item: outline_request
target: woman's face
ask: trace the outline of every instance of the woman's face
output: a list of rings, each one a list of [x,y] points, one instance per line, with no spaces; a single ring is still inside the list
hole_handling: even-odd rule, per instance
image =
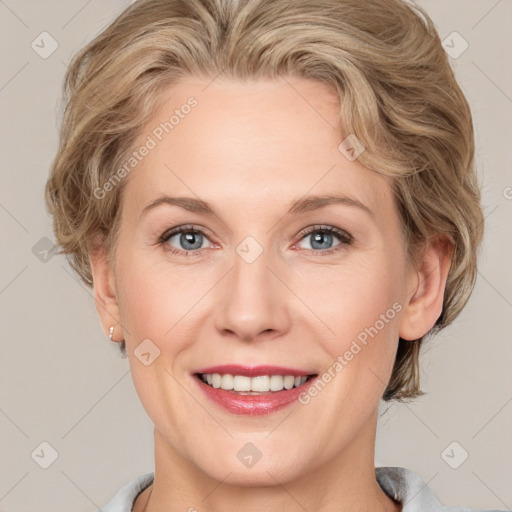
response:
[[[360,165],[354,152],[338,149],[344,139],[337,127],[338,102],[323,84],[291,77],[284,79],[243,83],[186,79],[168,91],[166,102],[145,127],[136,146],[138,163],[125,178],[122,217],[111,282],[116,304],[107,306],[121,318],[114,339],[124,337],[136,391],[154,424],[157,459],[161,456],[193,466],[219,481],[229,476],[229,482],[275,485],[340,460],[372,459],[377,407],[392,371],[404,309],[416,282],[414,272],[409,268],[390,181]],[[217,389],[202,382],[196,373],[216,373],[213,367],[226,365],[281,367],[254,371],[261,379],[249,379],[242,368],[216,369],[218,374],[238,374],[236,386],[289,386],[297,381],[274,376],[318,375],[300,387],[300,395],[292,390],[268,391],[258,396]],[[213,384],[230,388],[230,377],[212,377]],[[342,200],[317,202],[312,197],[337,195]],[[166,198],[189,198],[181,206]]]

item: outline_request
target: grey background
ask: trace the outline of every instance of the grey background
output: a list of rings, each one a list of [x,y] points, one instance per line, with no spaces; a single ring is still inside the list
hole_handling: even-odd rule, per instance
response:
[[[41,260],[45,244],[54,239],[43,202],[43,188],[56,147],[61,82],[71,55],[105,27],[130,2],[118,0],[80,0],[56,1],[0,0],[0,90],[2,166],[0,196],[1,250],[0,289],[1,332],[0,375],[0,510],[13,512],[69,510],[91,512],[106,504],[118,489],[136,476],[153,470],[152,425],[139,402],[131,380],[127,360],[118,358],[117,347],[104,337],[90,291],[81,284],[62,257],[48,254],[46,262]],[[404,466],[418,473],[431,487],[444,504],[512,510],[512,338],[509,320],[512,314],[512,239],[510,225],[512,214],[512,178],[510,153],[512,101],[512,74],[510,65],[512,0],[427,0],[419,2],[433,18],[443,40],[456,30],[470,46],[451,62],[474,113],[479,170],[484,184],[483,200],[486,216],[486,231],[476,289],[469,303],[455,324],[433,339],[423,352],[422,387],[428,394],[411,404],[383,406],[377,438],[376,465]],[[45,30],[59,43],[55,52],[43,59],[30,45]],[[45,440],[59,453],[54,463],[44,470],[39,464],[49,461],[49,449],[39,446]],[[461,49],[461,40],[451,38],[455,50]],[[451,468],[462,461],[465,451],[470,455],[457,469]]]

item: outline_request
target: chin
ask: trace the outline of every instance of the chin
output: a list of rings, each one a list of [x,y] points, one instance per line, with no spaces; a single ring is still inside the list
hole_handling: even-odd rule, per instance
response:
[[[301,452],[297,450],[290,450],[286,448],[272,451],[268,448],[260,450],[259,455],[253,444],[241,442],[242,449],[227,449],[217,454],[212,453],[205,459],[194,461],[198,468],[211,478],[229,485],[244,487],[272,487],[280,483],[285,483],[300,477],[303,470],[307,464],[301,464],[301,458],[290,457],[290,454]]]
[[[218,468],[211,468],[214,472],[208,473],[210,477],[227,485],[249,488],[254,487],[273,487],[279,484],[284,484],[296,478],[299,474],[300,469],[296,467],[283,467],[282,465],[268,464],[263,465],[263,461],[259,461],[253,468],[235,468],[228,465],[224,466],[223,471],[219,474]]]

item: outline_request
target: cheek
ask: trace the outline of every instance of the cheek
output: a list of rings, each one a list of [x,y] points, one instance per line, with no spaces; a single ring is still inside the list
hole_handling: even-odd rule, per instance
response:
[[[183,408],[179,401],[179,394],[168,393],[176,384],[175,362],[180,360],[180,353],[186,346],[186,337],[179,331],[180,325],[172,331],[173,327],[185,313],[183,302],[183,295],[179,291],[181,285],[174,280],[141,251],[140,255],[134,254],[135,250],[123,258],[119,258],[117,267],[120,280],[120,310],[121,320],[127,331],[125,338],[133,382],[138,396],[144,409],[155,425],[160,425],[164,418],[172,418],[172,424],[178,424]],[[150,354],[144,363],[144,353]]]
[[[330,333],[323,342],[323,348],[330,356],[330,372],[344,376],[336,381],[352,382],[350,386],[344,384],[343,389],[353,389],[354,382],[363,379],[363,388],[378,391],[388,379],[392,370],[399,337],[399,320],[403,305],[402,290],[405,277],[399,254],[394,258],[388,255],[368,259],[346,267],[346,270],[334,269],[328,275],[324,282],[329,283],[325,290],[315,286],[310,303],[316,305],[319,315],[330,329]]]
[[[306,298],[306,302],[311,309],[329,328],[329,341],[337,340],[341,346],[377,323],[379,331],[389,330],[390,326],[396,324],[397,310],[402,308],[393,304],[401,302],[404,275],[399,264],[388,263],[390,259],[381,257],[363,258],[356,262],[349,262],[345,265],[336,267],[320,267],[310,269],[307,280],[298,281],[295,285],[299,295]],[[386,329],[382,329],[384,320]]]
[[[121,321],[128,331],[125,342],[134,346],[146,338],[157,341],[172,327],[173,321],[182,306],[178,305],[180,293],[168,293],[175,286],[170,276],[163,274],[144,253],[137,255],[135,251],[125,251],[117,261],[116,267],[119,278],[119,300]],[[175,288],[180,288],[178,283]]]

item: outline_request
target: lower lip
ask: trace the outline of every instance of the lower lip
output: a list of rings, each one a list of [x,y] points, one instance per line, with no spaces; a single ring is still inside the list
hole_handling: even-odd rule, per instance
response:
[[[244,395],[234,392],[224,390],[220,388],[214,388],[205,383],[199,377],[194,376],[204,394],[210,399],[232,414],[241,415],[247,415],[251,416],[269,414],[277,411],[296,401],[301,394],[306,391],[311,384],[315,381],[316,377],[312,378],[302,385],[296,388],[263,394],[253,395]]]

